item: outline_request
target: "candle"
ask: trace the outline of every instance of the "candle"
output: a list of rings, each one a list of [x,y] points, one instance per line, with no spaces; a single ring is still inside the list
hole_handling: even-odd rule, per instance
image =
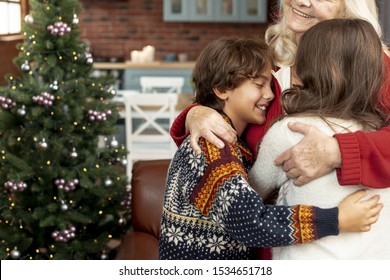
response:
[[[136,63],[144,63],[145,61],[145,56],[143,52],[143,51],[138,50],[135,50],[131,51],[131,62]]]
[[[145,63],[145,55],[143,51],[139,51],[138,56],[138,63]]]
[[[132,62],[136,63],[138,60],[138,55],[139,51],[135,50],[134,50],[132,51],[131,52],[131,62]]]
[[[155,51],[155,47],[150,45],[148,45],[143,48],[143,51],[145,62],[150,62],[154,61]]]

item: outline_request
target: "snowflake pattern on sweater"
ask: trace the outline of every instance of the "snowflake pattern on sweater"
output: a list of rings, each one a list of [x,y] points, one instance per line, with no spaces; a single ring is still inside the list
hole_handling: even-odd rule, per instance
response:
[[[251,151],[241,140],[234,145],[225,144],[225,149],[219,149],[209,142],[202,138],[199,143],[202,149],[202,155],[197,155],[191,147],[188,137],[178,149],[169,168],[166,189],[160,233],[159,248],[160,259],[250,259],[253,247],[270,247],[309,242],[324,236],[338,234],[338,208],[324,209],[300,205],[291,207],[283,206],[266,206],[259,195],[248,185],[247,174],[253,163],[253,156]],[[228,117],[224,116],[229,123]]]

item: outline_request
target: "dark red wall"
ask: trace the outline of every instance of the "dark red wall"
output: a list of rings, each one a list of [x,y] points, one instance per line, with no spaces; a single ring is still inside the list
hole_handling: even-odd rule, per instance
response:
[[[13,64],[12,60],[18,55],[18,51],[16,48],[16,44],[20,42],[21,42],[21,40],[17,40],[3,41],[0,40],[0,87],[1,85],[5,85],[7,84],[4,78],[6,74],[12,74],[16,75],[19,73],[17,67]]]

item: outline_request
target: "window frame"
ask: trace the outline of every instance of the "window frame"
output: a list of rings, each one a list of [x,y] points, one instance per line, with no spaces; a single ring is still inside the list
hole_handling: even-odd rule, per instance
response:
[[[11,3],[15,3],[20,4],[21,12],[21,25],[23,22],[24,18],[27,14],[29,9],[28,10],[27,0],[20,0],[19,2],[15,2],[15,0],[0,0],[0,2]],[[14,33],[8,33],[0,34],[0,39],[1,41],[5,41],[12,40],[12,38],[19,37],[18,35],[21,35],[22,31],[22,29],[20,32]]]

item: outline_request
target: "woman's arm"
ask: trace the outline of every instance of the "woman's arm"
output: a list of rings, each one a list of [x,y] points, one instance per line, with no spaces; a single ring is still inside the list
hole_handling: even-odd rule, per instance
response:
[[[390,145],[388,144],[390,140],[390,127],[383,128],[379,131],[366,133],[360,131],[353,133],[337,134],[332,137],[327,136],[317,129],[308,125],[300,123],[296,123],[288,126],[292,131],[302,133],[305,137],[298,144],[279,155],[275,160],[275,164],[282,167],[288,178],[295,179],[294,184],[300,186],[329,173],[336,167],[339,183],[343,185],[353,185],[360,184],[374,188],[383,188],[390,187]]]
[[[359,131],[355,133],[347,134],[337,134],[334,136],[337,140],[340,148],[342,160],[341,168],[337,169],[337,173],[340,184],[344,185],[361,184],[368,187],[377,188],[385,188],[390,187],[390,125],[378,131],[367,133]]]
[[[208,107],[194,104],[186,108],[175,120],[171,128],[170,133],[177,146],[179,146],[188,135],[191,134],[190,142],[192,147],[199,155],[201,151],[198,142],[199,138],[203,137],[207,139],[216,146],[220,148],[224,148],[224,143],[220,138],[224,139],[229,143],[234,143],[237,139],[236,131],[224,120],[218,112]]]
[[[196,106],[197,106],[197,104],[193,104],[184,109],[177,117],[173,123],[170,129],[170,134],[173,140],[178,147],[179,147],[184,140],[189,134],[186,130],[185,124],[187,115],[190,110],[191,109]]]

